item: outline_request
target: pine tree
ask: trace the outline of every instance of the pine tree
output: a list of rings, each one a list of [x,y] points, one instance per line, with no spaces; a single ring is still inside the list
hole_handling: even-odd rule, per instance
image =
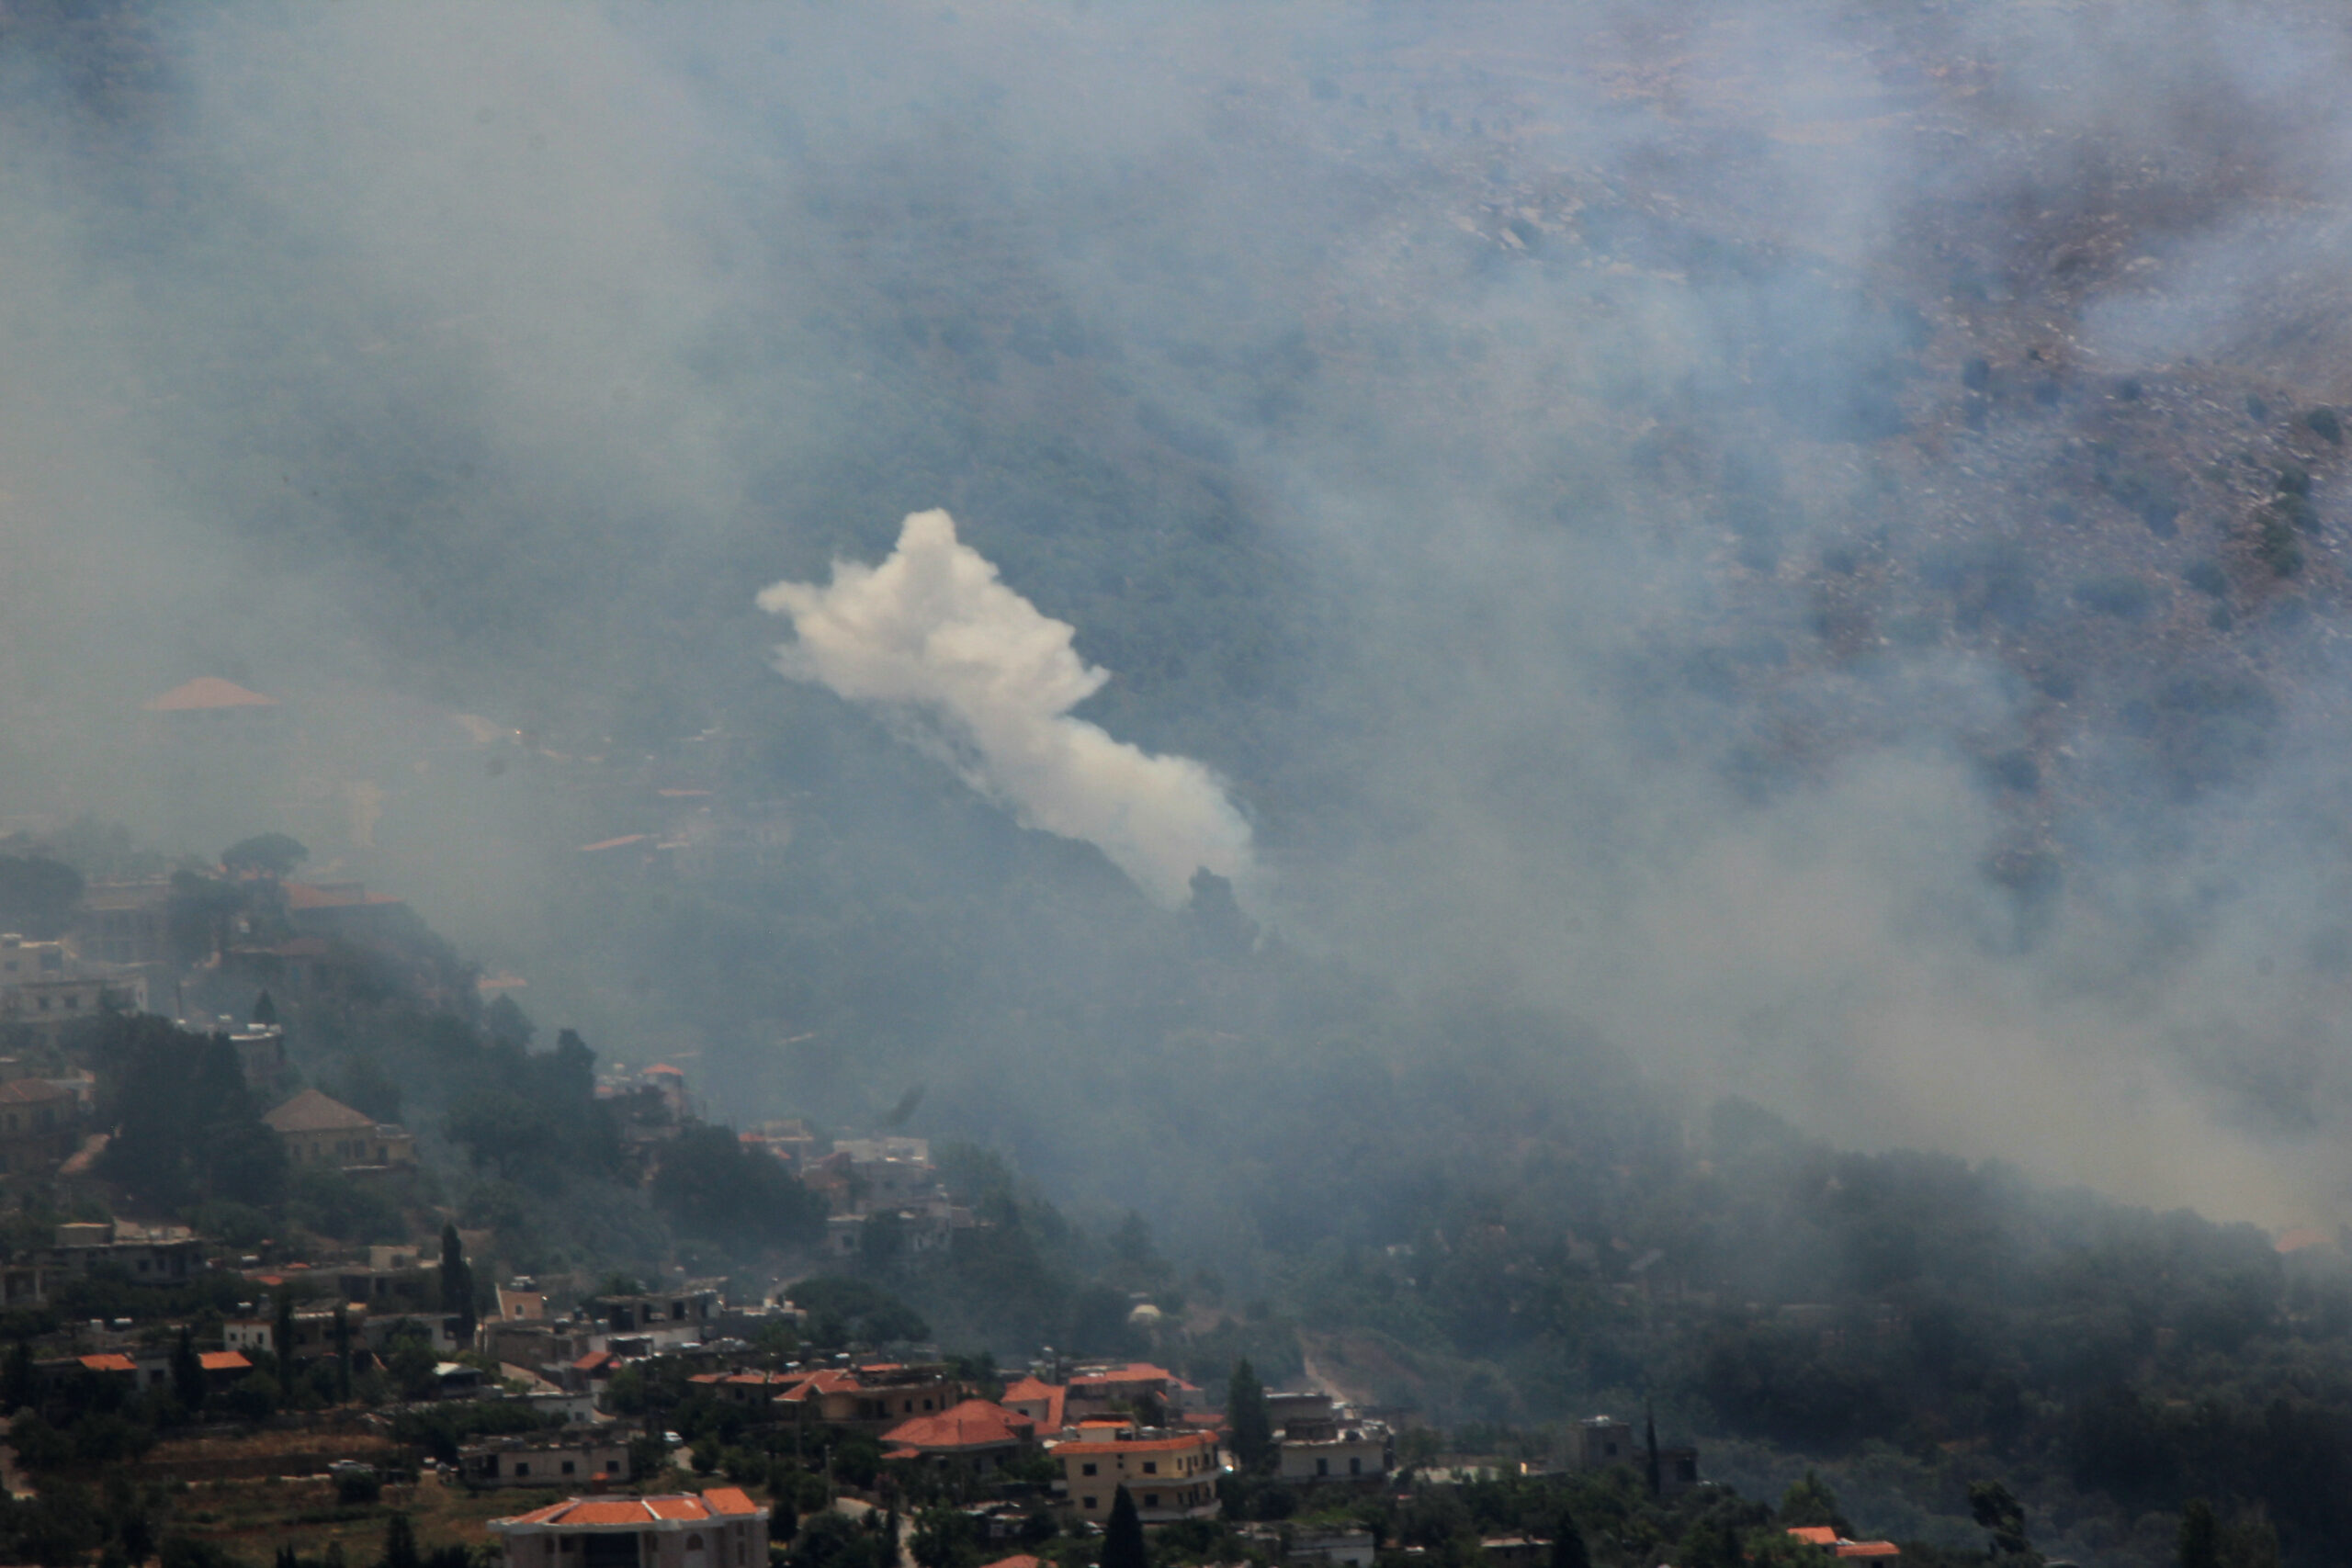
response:
[[[1099,1561],[1099,1568],[1148,1568],[1148,1560],[1142,1526],[1136,1506],[1126,1487],[1123,1483],[1115,1490]]]
[[[1248,1359],[1238,1360],[1228,1385],[1227,1417],[1235,1455],[1244,1472],[1258,1472],[1266,1468],[1274,1452],[1271,1425],[1263,1387]]]

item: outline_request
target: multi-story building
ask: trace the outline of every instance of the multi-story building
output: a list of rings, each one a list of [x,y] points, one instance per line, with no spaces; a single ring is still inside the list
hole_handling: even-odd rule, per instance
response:
[[[1062,1465],[1069,1503],[1091,1523],[1107,1520],[1117,1487],[1125,1485],[1142,1520],[1148,1523],[1213,1516],[1219,1507],[1216,1486],[1223,1469],[1215,1434],[1202,1431],[1172,1431],[1128,1427],[1104,1431],[1098,1427],[1053,1446],[1047,1452]]]
[[[53,1171],[74,1152],[80,1132],[79,1100],[73,1090],[59,1084],[34,1077],[0,1083],[0,1174],[46,1174]]]

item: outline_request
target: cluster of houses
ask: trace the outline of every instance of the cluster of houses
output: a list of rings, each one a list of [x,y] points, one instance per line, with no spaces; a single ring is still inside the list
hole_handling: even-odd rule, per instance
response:
[[[1060,1369],[1042,1363],[989,1399],[942,1363],[845,1363],[765,1369],[718,1366],[692,1375],[690,1384],[710,1397],[763,1410],[775,1421],[805,1422],[878,1438],[886,1465],[980,1480],[1035,1475],[1041,1457],[1053,1476],[1048,1488],[1069,1512],[1094,1525],[1105,1522],[1123,1486],[1146,1525],[1216,1516],[1218,1479],[1228,1472],[1224,1416],[1204,1407],[1202,1391],[1168,1370],[1141,1362]],[[733,1537],[707,1527],[767,1518],[738,1491],[605,1502],[600,1489],[628,1477],[626,1444],[585,1430],[479,1444],[464,1450],[464,1473],[478,1485],[545,1485],[578,1475],[589,1483],[588,1495],[492,1524],[514,1563],[593,1562],[594,1541],[638,1529],[646,1517],[676,1518],[681,1528],[648,1542],[656,1562],[693,1562],[698,1539],[711,1563],[729,1562]],[[1298,1483],[1380,1483],[1394,1472],[1390,1430],[1320,1393],[1279,1393],[1269,1397],[1283,1476]],[[697,1323],[693,1300],[604,1303],[615,1316],[603,1346],[582,1359],[599,1370],[612,1365],[612,1344],[642,1337],[643,1322],[618,1320],[640,1305],[658,1310],[657,1328]],[[680,1339],[662,1354],[695,1355],[724,1341]]]

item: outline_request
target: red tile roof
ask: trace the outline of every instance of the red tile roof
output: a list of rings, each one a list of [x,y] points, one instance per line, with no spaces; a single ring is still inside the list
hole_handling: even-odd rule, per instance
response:
[[[488,1521],[493,1531],[509,1527],[558,1526],[569,1528],[636,1527],[662,1523],[687,1523],[760,1516],[764,1510],[739,1488],[713,1488],[696,1496],[684,1494],[620,1499],[574,1497],[523,1515]]]
[[[948,1451],[1025,1442],[1035,1431],[1033,1419],[984,1400],[970,1398],[937,1415],[916,1417],[891,1429],[882,1439],[888,1443],[927,1451]]]
[[[81,1365],[95,1371],[108,1372],[134,1372],[137,1365],[128,1357],[119,1353],[99,1353],[78,1358]]]
[[[404,902],[396,896],[368,892],[359,883],[342,883],[312,885],[289,882],[282,885],[288,908],[294,910],[397,906]]]
[[[1041,1559],[1026,1554],[1020,1554],[998,1560],[983,1566],[983,1568],[1045,1568]]]
[[[585,1371],[592,1371],[612,1363],[616,1359],[609,1350],[593,1350],[571,1363],[571,1369]]]
[[[265,1114],[262,1119],[273,1131],[283,1134],[373,1129],[377,1124],[374,1119],[313,1089],[307,1089]]]
[[[1010,1405],[1014,1403],[1041,1404],[1045,1406],[1039,1425],[1042,1430],[1048,1433],[1060,1431],[1065,1424],[1066,1390],[1062,1386],[1046,1383],[1034,1377],[1024,1377],[1007,1388],[1000,1403]]]
[[[1837,1544],[1838,1539],[1835,1529],[1827,1526],[1811,1527],[1790,1527],[1786,1532],[1792,1537],[1806,1543],[1831,1549]]]
[[[217,1352],[201,1352],[198,1356],[200,1367],[207,1371],[223,1371],[251,1370],[253,1363],[240,1352],[224,1350]]]
[[[148,712],[166,712],[280,705],[277,700],[251,691],[219,677],[198,677],[141,705]]]
[[[649,836],[641,833],[614,837],[581,846],[578,852],[586,853],[598,852],[646,841]]]
[[[1900,1557],[1900,1548],[1894,1542],[1883,1540],[1863,1541],[1841,1540],[1835,1546],[1835,1553],[1839,1558],[1890,1559]]]
[[[1087,1456],[1133,1452],[1157,1453],[1214,1447],[1214,1435],[1205,1432],[1159,1438],[1100,1441],[1075,1439],[1054,1446],[1052,1450],[1055,1455],[1074,1454]]]

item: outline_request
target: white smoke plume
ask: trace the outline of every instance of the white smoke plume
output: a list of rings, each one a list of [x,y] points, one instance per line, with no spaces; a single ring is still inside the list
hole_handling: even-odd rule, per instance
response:
[[[935,746],[972,787],[1010,807],[1023,825],[1094,844],[1153,899],[1170,908],[1183,904],[1193,872],[1202,867],[1246,886],[1251,880],[1250,830],[1210,768],[1191,758],[1151,754],[1069,713],[1111,678],[1074,652],[1072,626],[1046,615],[1000,580],[996,566],[959,540],[949,513],[933,510],[907,515],[897,547],[878,567],[837,560],[829,588],[782,581],[758,594],[761,609],[791,617],[798,640],[777,649],[777,668],[791,678],[821,684],[847,700],[881,705],[919,721],[918,739]]]

